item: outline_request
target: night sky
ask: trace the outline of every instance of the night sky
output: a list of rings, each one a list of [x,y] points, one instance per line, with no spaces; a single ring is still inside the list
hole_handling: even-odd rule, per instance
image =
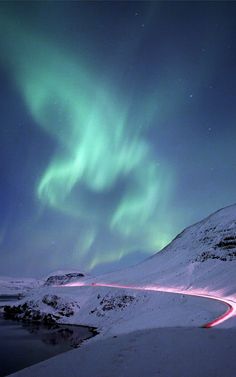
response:
[[[26,2],[8,3],[0,2],[0,112],[1,116],[0,139],[0,274],[20,276],[41,276],[58,269],[75,269],[92,272],[109,271],[138,262],[158,251],[173,239],[181,230],[214,211],[236,201],[236,8],[236,2]]]

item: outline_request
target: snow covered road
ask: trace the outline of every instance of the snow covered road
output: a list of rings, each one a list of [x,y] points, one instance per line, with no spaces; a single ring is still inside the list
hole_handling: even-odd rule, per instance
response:
[[[217,302],[221,302],[225,304],[227,308],[225,312],[213,320],[209,322],[202,325],[202,327],[207,328],[214,327],[226,321],[230,318],[236,315],[236,301],[233,300],[226,297],[216,296],[209,294],[204,291],[200,291],[194,290],[188,291],[188,290],[174,287],[170,287],[156,286],[155,285],[149,286],[137,286],[116,284],[99,282],[85,283],[81,282],[74,282],[65,285],[68,287],[84,286],[93,287],[103,287],[121,289],[126,289],[144,291],[153,291],[165,293],[172,293],[180,295],[185,295],[193,297],[200,297],[217,301]]]

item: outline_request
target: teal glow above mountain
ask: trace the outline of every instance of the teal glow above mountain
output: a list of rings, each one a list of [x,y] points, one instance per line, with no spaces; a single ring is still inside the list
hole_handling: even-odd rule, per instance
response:
[[[223,12],[219,13],[208,5],[172,5],[173,15],[169,14],[170,4],[135,3],[129,4],[96,3],[1,4],[1,50],[0,69],[3,92],[2,97],[2,113],[3,125],[1,133],[3,173],[2,196],[4,200],[0,229],[3,264],[9,265],[11,258],[20,259],[20,264],[26,273],[63,267],[80,266],[84,269],[109,269],[137,261],[164,247],[180,229],[209,211],[226,204],[236,196],[227,184],[235,162],[233,142],[235,134],[234,109],[230,104],[233,96],[230,60],[234,51],[232,43],[235,30],[233,19],[234,5],[216,5]],[[202,26],[200,34],[184,20],[185,16],[195,24],[205,25],[207,19],[214,28],[214,34]],[[224,64],[225,76],[219,78],[220,64]],[[223,31],[216,26],[218,21],[228,29]],[[223,49],[225,63],[220,63]],[[218,103],[226,103],[223,109],[218,107]],[[203,7],[207,16],[201,16]],[[161,32],[170,24],[165,34]],[[12,272],[19,273],[12,265]]]

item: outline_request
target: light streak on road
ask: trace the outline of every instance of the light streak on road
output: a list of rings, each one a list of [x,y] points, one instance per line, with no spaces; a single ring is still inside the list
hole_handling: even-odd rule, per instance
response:
[[[204,328],[211,328],[216,326],[226,321],[230,318],[236,315],[236,302],[226,297],[217,296],[209,294],[204,291],[198,290],[187,290],[183,288],[179,287],[169,287],[154,285],[139,286],[133,285],[125,285],[113,283],[94,282],[90,283],[82,282],[72,282],[74,283],[69,283],[64,286],[71,287],[77,287],[81,286],[88,287],[104,287],[122,289],[127,289],[143,291],[154,291],[164,293],[171,293],[190,296],[195,297],[199,297],[213,300],[224,303],[227,307],[226,311],[215,319],[207,323],[202,326]]]

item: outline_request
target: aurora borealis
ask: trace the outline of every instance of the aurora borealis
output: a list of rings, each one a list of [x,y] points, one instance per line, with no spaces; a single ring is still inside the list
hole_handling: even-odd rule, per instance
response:
[[[236,7],[234,3],[225,3],[85,2],[4,3],[0,3],[0,60],[1,100],[1,173],[0,274],[41,274],[57,269],[76,269],[104,271],[137,262],[161,249],[183,228],[211,212],[235,201],[236,161],[234,147],[235,131],[235,77],[234,72],[236,29],[234,22]]]
[[[150,160],[148,144],[141,138],[141,128],[128,119],[127,111],[125,104],[116,103],[111,94],[111,90],[98,80],[94,78],[90,72],[81,68],[80,64],[67,53],[45,42],[28,30],[21,31],[7,21],[7,25],[18,38],[18,42],[15,48],[15,40],[7,58],[14,65],[13,70],[19,90],[34,121],[46,131],[56,142],[57,150],[53,155],[48,166],[40,178],[36,189],[38,198],[45,205],[80,218],[97,217],[98,213],[91,208],[86,197],[86,192],[96,195],[100,193],[112,191],[120,179],[129,180],[124,191],[109,216],[109,227],[127,235],[137,231],[137,226],[142,225],[149,219],[153,210],[153,204],[158,196],[158,181],[157,166]],[[141,126],[145,123],[140,114],[139,121]],[[31,66],[27,65],[30,58]],[[145,113],[141,108],[141,114]]]

